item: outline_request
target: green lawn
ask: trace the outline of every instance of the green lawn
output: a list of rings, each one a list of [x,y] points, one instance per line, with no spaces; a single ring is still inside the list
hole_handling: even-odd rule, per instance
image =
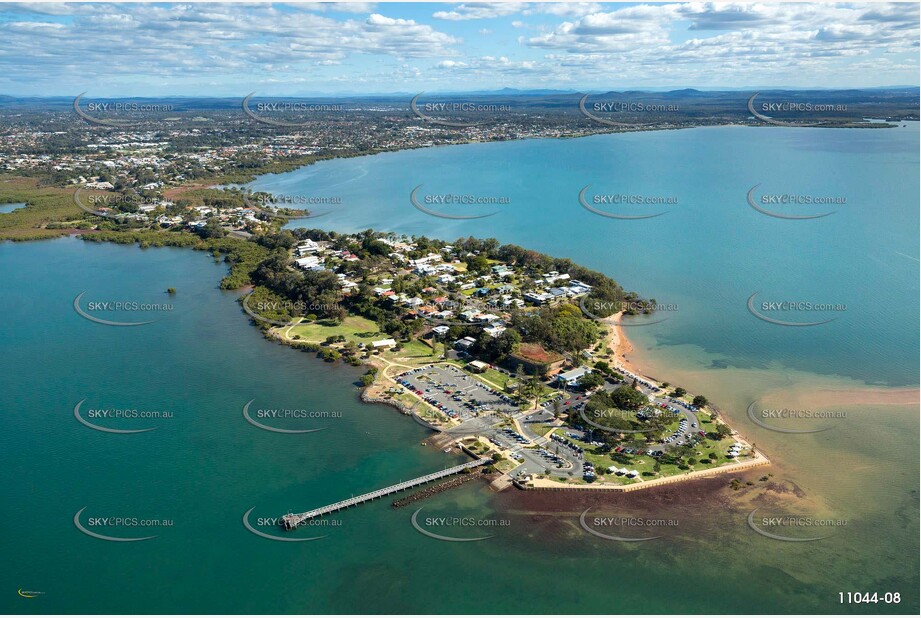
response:
[[[376,323],[360,316],[348,316],[342,323],[334,324],[324,321],[320,321],[312,323],[301,323],[291,328],[288,335],[293,338],[297,335],[303,341],[322,343],[329,337],[342,335],[348,340],[365,343],[389,337],[385,334],[380,332]]]
[[[621,453],[603,452],[599,449],[583,443],[578,443],[585,448],[585,459],[595,465],[598,478],[609,482],[628,484],[638,482],[638,480],[606,473],[607,468],[611,466],[636,470],[640,473],[640,478],[646,480],[683,474],[692,471],[711,469],[737,460],[731,460],[726,456],[729,446],[735,442],[735,438],[728,437],[718,442],[705,440],[694,448],[694,454],[690,456],[699,460],[711,452],[717,453],[718,457],[714,462],[707,464],[696,463],[687,470],[679,469],[676,464],[661,464],[659,474],[654,473],[655,459],[647,454],[641,455],[629,455]]]
[[[439,346],[439,353],[434,356],[432,354],[432,348],[417,339],[414,339],[408,342],[401,343],[402,348],[398,351],[389,350],[382,352],[382,356],[390,361],[413,366],[429,364],[440,361],[440,353],[441,349]]]
[[[498,386],[500,390],[504,391],[509,380],[515,379],[495,369],[489,368],[480,374],[486,381],[490,382],[494,385]]]

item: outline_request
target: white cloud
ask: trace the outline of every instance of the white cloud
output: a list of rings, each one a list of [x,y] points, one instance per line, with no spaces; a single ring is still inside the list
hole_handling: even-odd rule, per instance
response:
[[[687,3],[624,5],[592,3],[467,3],[457,4],[435,14],[436,21],[421,19],[393,4],[329,5],[325,3],[292,6],[265,4],[0,4],[0,90],[29,93],[34,86],[58,93],[133,82],[148,90],[185,84],[194,94],[208,84],[223,84],[226,91],[271,83],[284,92],[323,81],[348,89],[392,90],[403,81],[411,85],[442,84],[453,88],[498,86],[539,87],[738,85],[758,84],[805,85],[917,83],[919,35],[917,3],[853,4],[786,3],[778,4]],[[506,17],[479,30],[453,21]],[[459,33],[475,32],[466,42]]]
[[[452,11],[439,11],[433,14],[434,18],[443,20],[454,21],[488,19],[511,15],[519,12],[526,6],[524,3],[508,2],[496,2],[492,3],[478,2],[469,2],[457,5]]]

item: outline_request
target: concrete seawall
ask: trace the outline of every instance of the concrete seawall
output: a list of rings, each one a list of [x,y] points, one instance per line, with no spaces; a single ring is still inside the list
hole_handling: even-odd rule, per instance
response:
[[[650,480],[628,485],[618,486],[606,484],[563,485],[546,479],[538,479],[533,482],[533,486],[526,486],[525,490],[560,491],[594,491],[631,492],[675,483],[679,483],[702,478],[706,478],[743,471],[771,464],[769,459],[760,455],[754,460],[711,469],[689,472],[685,474]]]

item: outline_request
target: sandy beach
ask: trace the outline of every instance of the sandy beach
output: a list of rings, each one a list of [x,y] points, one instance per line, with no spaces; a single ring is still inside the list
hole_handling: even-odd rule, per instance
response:
[[[619,324],[624,312],[619,312],[601,320],[608,332],[606,339],[606,346],[613,351],[614,363],[615,367],[619,366],[637,375],[643,375],[627,358],[627,354],[631,353],[634,349],[633,345],[626,336],[624,328]]]

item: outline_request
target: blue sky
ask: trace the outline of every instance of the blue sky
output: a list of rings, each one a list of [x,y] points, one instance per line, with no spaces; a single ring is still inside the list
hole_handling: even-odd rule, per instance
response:
[[[87,90],[91,96],[242,95],[253,91],[268,95],[450,91],[509,87],[567,89],[770,87],[861,87],[919,84],[919,5],[915,3],[543,3],[465,3],[145,4],[91,3],[47,4],[0,4],[0,93],[16,95],[73,95]]]

